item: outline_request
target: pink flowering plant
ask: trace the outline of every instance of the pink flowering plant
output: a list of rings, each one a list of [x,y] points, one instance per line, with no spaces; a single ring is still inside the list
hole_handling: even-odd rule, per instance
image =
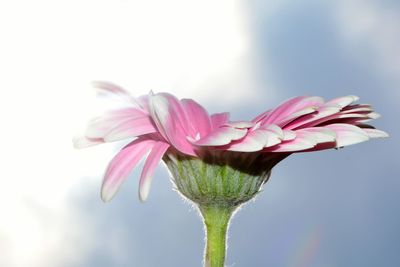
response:
[[[210,114],[200,105],[192,99],[179,99],[168,93],[154,93],[136,98],[120,87],[107,82],[95,82],[99,94],[115,98],[123,103],[123,107],[108,111],[101,116],[91,120],[84,135],[74,139],[74,147],[81,148],[121,140],[129,140],[128,144],[119,151],[106,168],[100,195],[105,202],[111,200],[132,170],[142,159],[146,158],[139,180],[139,199],[145,202],[149,193],[154,172],[159,162],[163,160],[169,171],[176,191],[189,200],[198,208],[202,216],[206,232],[206,243],[204,261],[205,267],[224,267],[226,251],[226,234],[232,214],[244,203],[255,197],[270,177],[272,168],[279,162],[293,153],[308,152],[342,147],[366,141],[372,138],[387,137],[386,133],[371,126],[367,122],[380,116],[367,104],[354,104],[358,97],[351,95],[338,98],[326,102],[320,97],[299,96],[289,100],[275,108],[264,112],[249,121],[229,121],[229,112]]]

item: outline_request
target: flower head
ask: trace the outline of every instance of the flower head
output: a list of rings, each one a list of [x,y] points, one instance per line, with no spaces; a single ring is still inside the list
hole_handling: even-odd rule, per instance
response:
[[[379,116],[369,104],[353,104],[359,98],[353,95],[337,98],[327,102],[319,97],[300,96],[286,101],[277,107],[263,113],[248,121],[229,121],[229,113],[218,113],[209,115],[203,107],[193,100],[189,99],[180,100],[168,93],[155,93],[135,98],[123,89],[113,84],[98,81],[96,85],[99,93],[116,97],[125,104],[123,108],[112,110],[90,121],[84,136],[73,139],[75,146],[79,148],[126,139],[132,139],[110,162],[105,173],[101,192],[102,200],[107,201],[113,197],[122,183],[141,159],[147,156],[140,178],[139,195],[141,200],[145,200],[148,195],[154,171],[160,161],[164,160],[174,176],[179,176],[181,166],[176,163],[185,161],[193,169],[192,176],[205,165],[192,162],[198,158],[206,164],[209,159],[213,165],[225,166],[227,161],[232,162],[238,159],[246,159],[235,167],[251,169],[244,171],[253,175],[262,175],[263,183],[268,179],[271,168],[278,162],[292,153],[322,150],[341,147],[362,142],[377,137],[386,137],[388,134],[364,123]],[[220,194],[223,195],[242,190],[238,183],[238,187],[227,187],[226,193],[222,188]],[[176,183],[181,192],[189,188],[185,185]],[[260,164],[266,165],[264,169],[256,170]],[[221,168],[218,172],[229,171]],[[203,180],[205,185],[211,181]],[[254,193],[260,188],[256,186]]]

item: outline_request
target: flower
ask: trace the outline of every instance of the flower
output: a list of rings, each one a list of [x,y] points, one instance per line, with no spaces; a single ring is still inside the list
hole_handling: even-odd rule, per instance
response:
[[[319,97],[301,96],[288,100],[277,107],[262,113],[250,121],[230,121],[228,112],[209,115],[203,107],[193,100],[189,99],[178,100],[175,96],[167,93],[154,93],[136,98],[132,97],[124,89],[111,83],[97,82],[95,84],[100,94],[113,97],[119,100],[125,106],[108,112],[90,121],[84,136],[75,138],[74,143],[76,147],[80,148],[129,138],[133,140],[118,152],[109,164],[104,176],[101,193],[102,199],[107,202],[113,197],[122,183],[141,159],[147,156],[139,181],[139,198],[143,201],[147,198],[155,169],[161,160],[165,163],[169,170],[177,191],[197,205],[202,216],[206,231],[206,243],[204,261],[205,267],[224,267],[226,246],[226,234],[232,214],[243,203],[248,201],[258,194],[262,186],[269,178],[273,167],[292,153],[314,151],[341,147],[366,141],[372,138],[389,136],[384,132],[364,123],[379,116],[368,104],[353,104],[359,98],[353,95],[337,98],[327,102]]]
[[[105,173],[101,193],[102,199],[107,202],[114,196],[120,186],[140,160],[148,154],[140,177],[139,196],[142,201],[146,200],[149,192],[153,174],[158,164],[166,154],[175,152],[192,157],[199,157],[206,152],[226,151],[247,153],[283,158],[292,153],[303,152],[342,147],[366,141],[372,138],[389,136],[384,132],[364,123],[380,116],[367,104],[353,104],[359,97],[351,95],[338,98],[326,102],[320,97],[299,96],[286,101],[277,107],[262,113],[250,121],[230,121],[227,112],[209,115],[205,109],[192,99],[179,100],[173,95],[166,93],[154,93],[136,98],[117,85],[105,82],[95,82],[99,94],[114,97],[123,102],[124,107],[110,111],[90,121],[84,136],[74,138],[74,146],[79,148],[131,138],[136,138],[125,146],[110,162]]]

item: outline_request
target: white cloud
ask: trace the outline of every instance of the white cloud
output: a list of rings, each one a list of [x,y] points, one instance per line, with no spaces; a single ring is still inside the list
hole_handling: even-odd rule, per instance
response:
[[[0,208],[2,215],[0,222],[0,247],[2,254],[0,265],[12,267],[27,266],[64,266],[83,259],[86,252],[91,249],[92,244],[82,242],[81,234],[90,235],[90,221],[85,221],[86,217],[75,210],[68,200],[72,189],[82,182],[84,176],[100,177],[114,149],[112,145],[77,151],[73,150],[71,140],[73,135],[81,129],[96,107],[90,85],[91,80],[109,80],[125,86],[137,96],[151,90],[172,92],[181,97],[191,97],[204,102],[223,101],[231,104],[257,97],[251,70],[250,41],[241,2],[229,0],[211,1],[158,0],[138,1],[43,1],[16,1],[0,3],[0,30],[2,37],[0,56],[1,85],[3,94],[0,107],[2,123],[1,143],[2,173],[0,180]],[[87,178],[94,184],[98,185],[98,179]]]
[[[400,18],[398,9],[391,8],[384,3],[379,3],[378,1],[345,0],[337,2],[335,15],[339,31],[353,50],[367,49],[368,56],[376,60],[376,67],[377,71],[382,70],[387,77],[397,80],[400,76],[400,55],[399,51],[400,47]]]

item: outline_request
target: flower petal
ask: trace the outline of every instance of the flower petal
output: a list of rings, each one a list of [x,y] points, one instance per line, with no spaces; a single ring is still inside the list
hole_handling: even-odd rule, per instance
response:
[[[335,137],[336,139],[336,134],[333,130],[322,127],[313,127],[311,128],[300,129],[295,131],[296,137],[290,141],[284,142],[270,149],[267,149],[267,151],[280,152],[301,152],[307,150],[312,150],[318,145],[326,143],[333,143],[331,147],[334,147]]]
[[[363,131],[367,133],[367,135],[371,138],[384,138],[389,137],[389,134],[383,131],[376,129],[366,128],[362,128]]]
[[[183,153],[195,156],[193,146],[187,141],[188,137],[195,139],[195,136],[190,135],[190,127],[187,120],[186,114],[179,100],[172,95],[165,93],[160,93],[149,96],[149,107],[151,116],[161,135],[166,139],[177,149]]]
[[[109,164],[105,173],[101,190],[101,198],[106,202],[112,199],[125,179],[126,179],[131,171],[138,163],[148,152],[154,145],[155,141],[148,139],[144,140],[140,138],[135,140],[126,146],[113,158]]]
[[[375,112],[371,112],[367,114],[369,120],[370,119],[377,119],[381,117],[381,115],[379,113]]]
[[[337,135],[336,140],[336,147],[341,147],[350,145],[366,141],[369,139],[368,134],[363,130],[356,126],[347,124],[330,124],[323,127],[333,130],[336,134]]]
[[[211,125],[210,118],[207,112],[203,107],[193,100],[189,99],[182,99],[181,102],[183,107],[186,112],[188,119],[188,121],[193,131],[191,135],[195,136],[199,133],[201,137],[207,135],[211,130]]]
[[[332,115],[318,120],[313,122],[311,125],[314,126],[321,126],[331,124],[341,123],[345,124],[354,124],[354,122],[362,120],[367,120],[369,119],[368,115],[364,114],[351,113],[347,114],[338,113],[333,115]]]
[[[282,140],[284,141],[288,141],[293,140],[296,138],[296,132],[291,130],[285,130],[287,129],[283,130],[284,136]]]
[[[170,146],[168,143],[162,142],[157,142],[152,149],[150,153],[147,158],[142,171],[139,184],[139,199],[143,202],[147,199],[150,189],[153,175],[158,163],[159,163],[164,154]]]
[[[362,105],[358,104],[356,105],[350,105],[342,109],[341,113],[361,113],[363,114],[372,112],[373,110],[371,106],[372,105],[364,104]]]
[[[318,114],[314,117],[306,121],[303,121],[301,128],[306,127],[320,126],[330,124],[339,123],[343,123],[354,124],[355,121],[370,119],[369,118],[367,114],[349,113],[344,113],[338,112],[331,115],[326,116],[322,116],[328,114],[328,110],[326,110],[326,112],[327,113],[318,115]],[[296,128],[300,128],[297,124]],[[334,112],[334,108],[332,108],[333,113]]]
[[[267,139],[265,144],[264,145],[265,148],[274,146],[281,143],[284,138],[284,135],[283,137],[279,135],[275,132],[268,130],[264,132],[267,136]]]
[[[299,118],[305,115],[313,113],[318,109],[315,107],[307,107],[303,109],[302,109],[291,114],[278,121],[275,121],[275,122],[278,126],[283,127],[294,120]]]
[[[336,132],[328,128],[322,127],[313,127],[311,128],[306,128],[298,130],[296,132],[297,136],[300,133],[304,134],[304,135],[314,139],[314,141],[318,144],[322,143],[335,142],[336,136]]]
[[[345,96],[333,99],[325,103],[325,105],[336,105],[341,107],[339,108],[343,108],[351,104],[359,99],[359,97],[354,95],[347,95],[349,96]]]
[[[243,152],[250,152],[259,151],[266,147],[273,146],[277,144],[281,143],[281,140],[276,133],[267,130],[261,129],[257,129],[253,131],[249,131],[247,135],[243,138],[237,141],[233,142],[227,146],[226,150],[232,151]]]
[[[199,140],[194,142],[195,145],[202,146],[220,146],[229,144],[231,141],[236,140],[243,138],[246,134],[247,133],[247,129],[240,129],[234,128],[227,126],[223,126],[218,129],[210,133],[210,134]]]
[[[74,148],[79,148],[77,149],[85,148],[93,146],[104,143],[104,140],[101,138],[90,138],[83,136],[77,136],[73,138],[73,142]]]
[[[233,122],[228,122],[223,125],[225,126],[229,126],[231,127],[240,129],[251,128],[256,125],[254,124],[256,123],[249,121],[231,121]]]
[[[225,113],[220,113],[212,114],[210,117],[212,128],[212,129],[216,129],[225,124],[229,121],[229,113],[227,112],[223,112]]]
[[[315,125],[316,125],[319,120],[337,113],[341,111],[339,106],[331,105],[325,105],[319,108],[318,108],[316,113],[309,114],[303,117],[294,120],[287,125],[286,124],[285,129],[297,129],[303,127],[309,127]]]
[[[294,152],[301,151],[315,147],[317,143],[314,137],[310,136],[310,135],[303,132],[296,132],[296,138],[290,141],[283,142],[272,147],[265,148],[264,151],[267,152]]]
[[[135,100],[135,98],[130,95],[126,90],[119,86],[110,82],[102,81],[96,81],[92,82],[92,84],[95,88],[96,89],[98,94],[100,95],[109,96],[114,96],[119,98],[127,103],[135,105],[136,107],[140,107],[139,103]]]
[[[141,118],[131,119],[125,121],[115,127],[104,136],[104,140],[107,142],[117,141],[128,138],[131,138],[147,134],[157,132],[157,131],[150,118],[146,116]]]
[[[268,125],[264,125],[259,128],[262,129],[270,131],[276,134],[280,139],[284,139],[284,132],[278,125],[272,124],[266,124]]]
[[[135,108],[125,108],[127,109],[122,109],[110,111],[106,113],[101,116],[91,120],[88,124],[87,129],[84,135],[90,138],[103,138],[117,132],[121,131],[122,128],[125,131],[130,130],[130,134],[126,137],[133,137],[149,133],[152,133],[157,131],[155,126],[148,114],[146,114],[142,111]],[[107,137],[108,141],[112,141],[113,138]]]
[[[256,123],[261,121],[266,117],[272,112],[272,110],[268,110],[258,115],[253,119],[251,121]]]
[[[273,110],[262,120],[262,124],[268,124],[273,123],[277,124],[281,121],[295,113],[306,108],[315,108],[319,107],[323,105],[323,99],[319,97],[310,97],[300,96],[302,97],[297,97],[289,100],[283,103]]]

